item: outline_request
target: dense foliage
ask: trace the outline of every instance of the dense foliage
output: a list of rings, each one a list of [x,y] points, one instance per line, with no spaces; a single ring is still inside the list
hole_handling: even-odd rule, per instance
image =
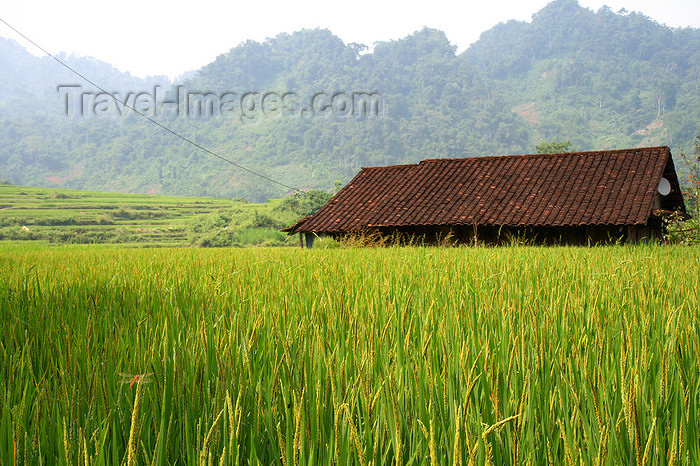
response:
[[[681,218],[676,214],[667,220],[667,240],[673,243],[677,243],[689,245],[700,245],[700,132],[696,137],[694,143],[694,152],[691,154],[687,154],[683,151],[680,152],[680,158],[684,166],[686,175],[685,182],[686,189],[683,194],[685,199],[687,211],[691,216],[690,220]]]
[[[250,41],[235,47],[181,83],[184,89],[203,93],[294,92],[300,103],[308,102],[316,92],[376,92],[382,95],[379,116],[347,116],[341,112],[324,116],[266,116],[255,102],[249,114],[242,105],[232,117],[189,118],[159,115],[159,119],[180,133],[228,158],[294,187],[331,189],[335,180],[348,181],[362,166],[417,162],[423,158],[530,153],[544,141],[570,141],[577,150],[621,148],[648,145],[688,146],[700,124],[700,31],[696,29],[669,29],[638,13],[613,12],[606,7],[596,12],[580,7],[575,0],[556,0],[537,13],[530,22],[509,22],[495,26],[462,54],[458,54],[442,32],[426,28],[400,40],[376,43],[370,51],[358,44],[346,44],[327,30],[307,30],[280,35],[260,43]],[[50,90],[36,93],[14,92],[0,94],[0,172],[16,183],[134,192],[241,197],[257,202],[292,192],[255,177],[202,152],[132,114],[127,117],[67,117],[61,114],[63,102],[54,85]],[[7,45],[0,52],[9,63],[22,62],[18,76],[4,70],[14,88],[38,66]],[[105,64],[86,62],[82,71],[98,80],[111,80]],[[115,78],[114,90],[137,85],[146,92],[155,81],[137,82]]]
[[[305,192],[298,192],[278,201],[243,206],[239,205],[230,209],[217,210],[207,215],[197,217],[190,222],[188,228],[190,244],[195,246],[210,247],[250,246],[269,246],[296,245],[281,229],[292,224],[298,220],[319,210],[330,198],[331,194],[318,190],[313,189]]]
[[[565,142],[544,142],[536,146],[536,150],[538,154],[554,154],[561,153],[572,152],[571,144],[570,140]]]

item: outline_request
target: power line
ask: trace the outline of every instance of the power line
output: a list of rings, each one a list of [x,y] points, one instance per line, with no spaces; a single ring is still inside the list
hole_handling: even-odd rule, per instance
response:
[[[134,106],[130,105],[104,89],[59,59],[25,35],[9,24],[4,19],[0,18],[0,21],[19,35],[50,57],[85,81],[106,94],[110,95],[116,101],[124,106],[129,108],[142,117],[182,140],[207,153],[242,170],[276,184],[294,191],[300,191],[300,190],[243,166],[212,151],[173,130],[154,119],[139,111]]]

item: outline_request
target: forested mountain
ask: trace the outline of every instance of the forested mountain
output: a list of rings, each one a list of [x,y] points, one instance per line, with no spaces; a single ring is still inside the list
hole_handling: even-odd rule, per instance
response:
[[[49,57],[38,57],[29,53],[12,40],[0,37],[0,95],[0,99],[26,99],[30,97],[53,100],[56,94],[56,85],[81,83],[86,89],[91,87],[68,69]],[[170,80],[164,76],[151,77],[143,79],[121,72],[108,63],[89,57],[80,57],[61,53],[56,56],[69,66],[90,79],[96,83],[104,83],[110,91],[144,88],[155,85],[170,86]]]
[[[535,136],[541,139],[571,140],[576,148],[592,149],[653,144],[680,145],[689,146],[700,125],[700,29],[672,29],[658,24],[641,14],[622,11],[615,13],[605,7],[596,12],[580,7],[575,0],[560,0],[550,4],[534,16],[530,23],[512,21],[495,27],[485,33],[462,56],[484,73],[514,107],[514,111],[530,122]]]
[[[617,148],[660,144],[689,146],[700,125],[700,29],[669,29],[640,14],[600,9],[597,13],[579,6],[575,0],[556,0],[536,14],[530,22],[508,22],[483,33],[479,41],[459,55],[442,32],[426,28],[400,40],[378,43],[370,50],[359,44],[346,44],[327,30],[306,30],[277,36],[262,43],[249,41],[230,50],[167,93],[170,101],[187,93],[208,94],[214,115],[203,116],[183,104],[151,115],[178,132],[231,160],[292,186],[330,189],[336,180],[347,181],[363,166],[415,162],[424,158],[529,153],[542,141],[570,140],[576,150]],[[29,111],[24,93],[0,91],[0,176],[16,183],[131,192],[240,197],[255,201],[286,194],[289,190],[264,181],[204,153],[128,111],[121,117],[113,108],[98,115],[63,115],[64,96],[56,94],[54,81],[52,93],[43,96],[41,111]],[[13,68],[3,68],[3,83],[29,83],[23,76],[36,76],[22,53],[2,44],[0,54]],[[153,82],[117,83],[96,68],[90,78],[114,89],[150,92]],[[371,113],[373,103],[379,114]]]

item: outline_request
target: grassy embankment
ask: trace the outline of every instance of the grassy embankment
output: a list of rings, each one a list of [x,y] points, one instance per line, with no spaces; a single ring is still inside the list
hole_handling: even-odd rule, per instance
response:
[[[86,247],[32,249],[0,244],[0,463],[115,464],[382,464],[548,464],[671,464],[700,463],[700,350],[697,278],[700,274],[700,249],[653,246],[589,248],[411,248],[318,250],[268,249],[114,249]],[[121,384],[119,373],[151,374],[152,383]]]

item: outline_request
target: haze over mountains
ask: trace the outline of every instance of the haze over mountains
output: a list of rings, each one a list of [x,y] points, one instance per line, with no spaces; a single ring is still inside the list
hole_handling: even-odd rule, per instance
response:
[[[576,150],[620,148],[649,145],[689,146],[700,125],[700,29],[669,29],[642,15],[581,8],[575,0],[556,0],[536,14],[530,22],[507,22],[483,33],[481,39],[459,56],[441,31],[426,28],[400,40],[375,44],[371,52],[357,44],[345,44],[328,30],[305,30],[277,36],[262,43],[246,42],[225,53],[166,93],[171,83],[165,78],[138,79],[97,60],[63,56],[74,68],[109,91],[133,99],[144,93],[137,105],[153,117],[205,147],[292,187],[332,189],[336,179],[346,183],[362,166],[413,163],[426,158],[531,153],[540,141],[571,141]],[[49,58],[36,58],[12,42],[0,38],[0,177],[19,184],[113,191],[239,197],[256,202],[290,192],[202,152],[132,113],[95,97],[93,88]],[[184,107],[186,93],[209,94],[209,107]],[[77,98],[82,91],[88,92],[81,113],[73,100],[69,116],[64,115],[66,97]],[[79,85],[70,96],[56,90],[58,84]],[[181,104],[149,105],[152,92],[161,93],[155,98]],[[193,110],[213,110],[215,115],[203,116]]]

